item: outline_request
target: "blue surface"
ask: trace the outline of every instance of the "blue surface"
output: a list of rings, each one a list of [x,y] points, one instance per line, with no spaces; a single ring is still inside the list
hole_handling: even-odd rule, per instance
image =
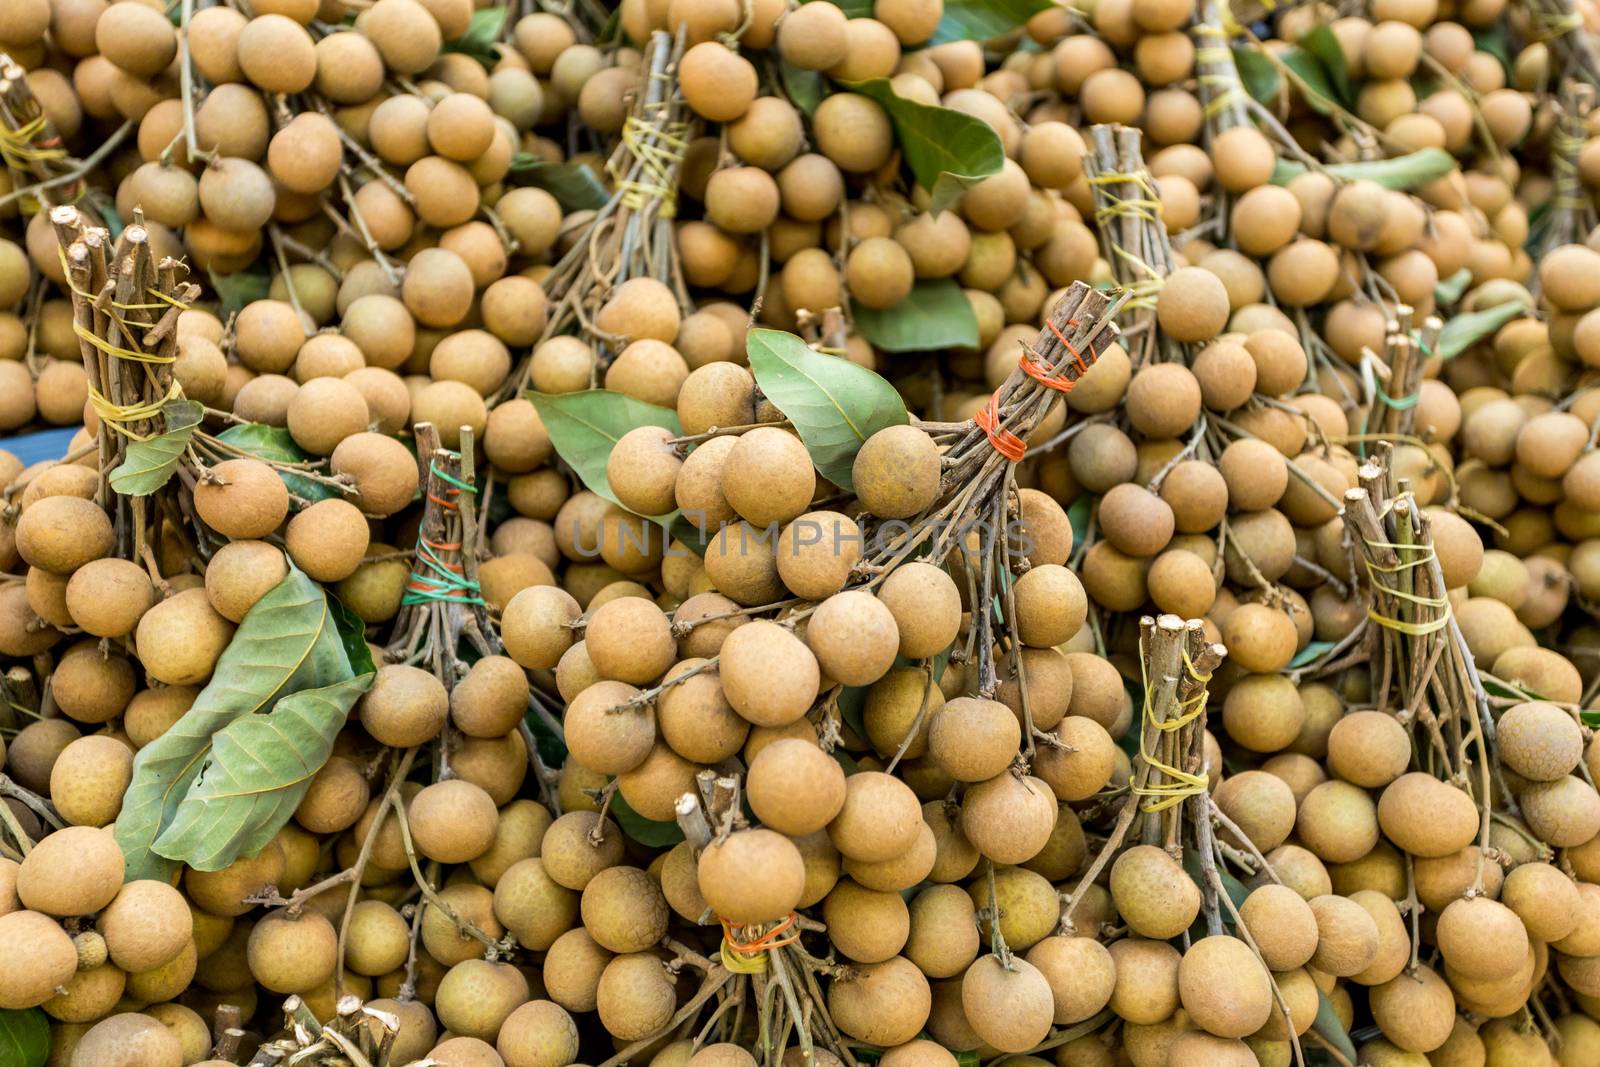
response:
[[[80,427],[65,427],[9,437],[0,437],[0,449],[13,453],[26,467],[45,460],[59,459],[66,455],[71,439]]]

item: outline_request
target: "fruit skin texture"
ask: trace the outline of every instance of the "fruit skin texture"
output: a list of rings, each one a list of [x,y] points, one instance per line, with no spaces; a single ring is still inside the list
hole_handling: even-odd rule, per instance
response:
[[[841,1031],[866,1043],[887,1047],[901,1044],[914,1038],[926,1022],[932,1006],[932,993],[925,975],[908,960],[898,956],[882,963],[861,966],[855,979],[831,982],[827,993],[829,1012]]]
[[[337,961],[337,935],[331,923],[319,913],[308,910],[295,919],[283,914],[272,914],[258,922],[252,930],[247,951],[251,973],[266,988],[278,993],[302,993],[317,988],[333,974]]]
[[[137,880],[125,884],[99,917],[97,925],[103,936],[112,962],[127,972],[147,971],[171,961],[179,955],[192,937],[192,920],[188,905],[180,892],[166,883],[154,880]]]
[[[1164,941],[1188,928],[1198,913],[1200,902],[1199,889],[1174,859],[1155,846],[1140,845],[1123,853],[1112,865],[1110,888],[1112,897],[1130,927],[1143,936]]]
[[[24,906],[43,913],[65,917],[95,914],[111,902],[120,891],[124,870],[123,855],[110,830],[87,827],[67,827],[43,838],[23,861],[17,873],[17,893]]]
[[[134,1013],[122,1013],[110,1017],[98,1023],[85,1034],[73,1050],[70,1067],[182,1067],[183,1049],[177,1036],[159,1021],[147,1015]]]
[[[1034,965],[1023,959],[1012,958],[1010,971],[994,955],[984,955],[973,963],[964,974],[961,984],[962,1005],[969,1022],[986,1043],[1004,1052],[1019,1053],[1027,1051],[1048,1035],[1055,1012],[1054,998],[1048,981]]]
[[[806,874],[805,861],[789,838],[770,830],[758,828],[736,832],[704,849],[699,861],[698,882],[701,894],[716,913],[730,922],[744,925],[773,921],[784,917],[798,905],[805,890]]]
[[[1273,1000],[1270,977],[1248,946],[1241,939],[1215,935],[1193,943],[1180,962],[1178,973],[1180,996],[1185,1009],[1195,1023],[1217,1036],[1243,1038],[1261,1028],[1270,1017]]]
[[[1471,843],[1479,828],[1478,809],[1467,794],[1423,772],[1412,772],[1399,777],[1385,789],[1378,802],[1378,820],[1385,834],[1400,849],[1420,857],[1443,857],[1458,851]]]
[[[42,1004],[55,995],[55,988],[69,981],[77,969],[77,952],[70,937],[50,918],[38,912],[23,910],[0,916],[0,945],[9,963],[0,973],[0,1009],[24,1009]]]

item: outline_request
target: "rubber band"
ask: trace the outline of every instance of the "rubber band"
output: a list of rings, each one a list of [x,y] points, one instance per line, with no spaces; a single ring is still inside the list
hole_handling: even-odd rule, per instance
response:
[[[1090,367],[1078,350],[1053,321],[1047,320],[1046,325],[1067,349],[1079,374],[1079,378],[1071,379],[1060,376],[1058,372],[1067,368],[1054,368],[1036,351],[1024,344],[1023,353],[1019,358],[1019,368],[1040,384],[1064,395],[1070,393],[1082,376],[1088,373]],[[1078,320],[1074,319],[1067,322],[1068,326],[1078,326]]]
[[[644,179],[626,178],[613,167],[611,173],[625,207],[635,211],[641,210],[649,201],[659,201],[659,216],[670,219],[676,216],[677,184],[674,180],[673,170],[682,160],[687,147],[687,123],[669,123],[659,128],[640,116],[630,115],[624,123],[622,142],[644,173]]]
[[[1020,463],[1028,450],[1026,441],[1011,431],[1000,425],[1001,420],[998,410],[998,389],[990,398],[988,406],[974,414],[973,422],[985,432],[992,447],[1012,463]]]
[[[1146,798],[1140,807],[1147,813],[1159,812],[1180,804],[1188,798],[1205,792],[1209,787],[1209,774],[1203,771],[1196,775],[1166,764],[1148,752],[1147,743],[1148,730],[1140,729],[1140,757],[1152,768],[1173,781],[1143,786],[1134,783],[1129,786],[1135,795]],[[1199,690],[1188,700],[1180,703],[1180,714],[1171,718],[1157,721],[1153,717],[1150,699],[1151,689],[1144,657],[1140,659],[1144,695],[1141,716],[1143,726],[1150,726],[1161,732],[1174,732],[1190,724],[1204,713],[1209,694],[1206,687],[1213,673],[1198,671],[1185,648],[1180,650],[1187,676],[1199,683]]]
[[[487,604],[481,596],[481,584],[465,577],[464,563],[445,560],[441,553],[460,552],[462,542],[435,542],[419,534],[415,555],[423,570],[414,569],[408,579],[401,601],[403,606],[434,602],[482,606]],[[427,499],[447,510],[458,511],[460,493],[477,493],[476,487],[443,471],[434,463],[430,465],[430,474],[449,486],[444,496],[427,493]]]
[[[180,386],[175,380],[166,395],[159,400],[126,405],[114,404],[93,386],[89,386],[89,400],[100,420],[114,431],[134,441],[147,441],[152,436],[138,433],[128,428],[125,424],[153,419],[159,416],[169,401],[183,399],[184,395]]]
[[[73,331],[80,338],[107,355],[132,361],[153,364],[169,364],[175,362],[177,356],[143,352],[137,349],[119,347],[100,337],[83,324],[75,319],[73,323]]]
[[[743,940],[734,932],[747,928],[718,916],[724,934],[720,949],[720,955],[726,968],[737,973],[755,974],[764,972],[768,965],[767,952],[797,943],[800,938],[796,913],[791,911],[785,918],[766,931],[750,940]]]
[[[1373,387],[1376,398],[1387,407],[1393,410],[1408,410],[1416,406],[1420,399],[1420,391],[1400,398],[1392,397],[1374,380]]]
[[[1409,621],[1386,615],[1369,606],[1367,613],[1369,620],[1387,629],[1413,636],[1424,636],[1441,630],[1449,623],[1453,610],[1447,595],[1429,597],[1407,592],[1378,579],[1380,575],[1395,575],[1427,565],[1438,557],[1433,544],[1404,543],[1385,541],[1370,541],[1362,538],[1369,547],[1390,549],[1397,554],[1405,552],[1418,554],[1413,559],[1398,559],[1394,565],[1381,564],[1369,558],[1364,561],[1373,589],[1418,607],[1439,612],[1434,618],[1421,621]]]

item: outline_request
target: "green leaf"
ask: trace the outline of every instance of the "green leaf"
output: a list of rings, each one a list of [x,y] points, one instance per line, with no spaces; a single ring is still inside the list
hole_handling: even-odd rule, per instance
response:
[[[606,464],[612,448],[620,438],[631,429],[645,425],[663,426],[679,436],[683,431],[674,411],[649,404],[618,392],[601,389],[561,394],[529,393],[557,453],[578,475],[586,487],[613,503],[617,502],[606,478]]]
[[[1034,15],[1057,6],[1052,0],[944,0],[943,14],[931,39],[927,42],[929,46],[964,40],[985,41],[1006,34],[1027,22]]]
[[[1475,50],[1487,53],[1498,59],[1507,75],[1513,74],[1511,52],[1507,41],[1506,28],[1498,22],[1493,26],[1472,29]]]
[[[1358,1062],[1358,1056],[1351,1040],[1327,996],[1318,989],[1319,1005],[1312,1029],[1345,1057],[1345,1062],[1354,1064]]]
[[[747,347],[750,368],[764,395],[792,421],[814,464],[826,479],[847,492],[853,489],[852,464],[862,443],[876,431],[909,421],[903,401],[892,385],[880,376],[844,358],[819,354],[793,334],[767,329],[750,330]]]
[[[1308,51],[1300,48],[1288,48],[1278,58],[1294,77],[1293,82],[1310,107],[1322,114],[1330,114],[1337,105],[1336,93],[1330,82],[1328,74],[1318,59]]]
[[[907,297],[894,307],[877,311],[853,302],[853,313],[858,331],[877,348],[891,352],[932,351],[953,347],[976,348],[978,341],[978,325],[969,300],[959,284],[950,278],[917,282]]]
[[[365,622],[330,592],[328,596],[328,606],[353,673],[358,674],[372,673],[376,669],[366,637]]]
[[[1511,302],[1483,310],[1455,315],[1443,327],[1433,353],[1443,359],[1451,359],[1465,351],[1480,340],[1491,335],[1513,319],[1532,314],[1531,309],[1519,302]]]
[[[316,458],[299,448],[286,428],[253,423],[233,425],[218,435],[218,439],[262,459],[285,463],[305,463]],[[339,491],[323,483],[280,469],[279,475],[291,493],[313,502],[340,496]]]
[[[1086,543],[1089,522],[1095,498],[1085,492],[1077,498],[1067,510],[1067,514],[1073,533],[1073,546],[1080,546]]]
[[[928,210],[935,215],[953,204],[967,187],[1002,170],[1005,155],[997,132],[983,121],[952,109],[927,105],[899,97],[887,79],[879,78],[841,84],[883,105],[895,127],[897,142],[918,184],[932,193]]]
[[[1259,103],[1268,104],[1276,99],[1282,88],[1282,78],[1276,66],[1260,51],[1252,47],[1234,46],[1233,57],[1242,84],[1248,94]]]
[[[289,575],[251,608],[216,665],[213,676],[181,719],[134,757],[132,780],[115,825],[115,836],[125,856],[127,881],[147,878],[168,879],[178,864],[154,851],[152,846],[174,819],[179,806],[210,756],[214,735],[242,716],[268,711],[284,696],[350,679],[354,674],[321,586],[292,566]]]
[[[239,717],[212,736],[210,756],[179,805],[174,818],[151,848],[159,855],[207,872],[221,869],[241,855],[252,855],[263,849],[292,816],[318,771],[326,764],[336,738],[356,700],[371,686],[374,675],[370,673],[282,697],[268,714],[250,714]]]
[[[1330,641],[1311,641],[1307,646],[1294,656],[1289,665],[1290,669],[1301,667],[1313,662],[1333,648],[1334,643]]]
[[[1450,173],[1458,165],[1452,156],[1441,149],[1429,147],[1401,156],[1388,159],[1327,165],[1324,169],[1334,178],[1347,181],[1369,180],[1389,189],[1404,191],[1432,182]],[[1273,184],[1283,185],[1305,171],[1306,167],[1297,161],[1281,159],[1276,163],[1272,179]]]
[[[676,822],[654,820],[644,817],[629,806],[619,791],[613,795],[610,808],[610,815],[628,837],[645,846],[655,848],[667,848],[685,839]]]
[[[1326,24],[1320,24],[1299,39],[1299,46],[1316,58],[1326,73],[1330,84],[1339,101],[1347,107],[1353,105],[1354,98],[1347,60],[1338,38]]]
[[[873,0],[830,0],[850,18],[864,18],[873,16],[875,6]],[[815,2],[815,0],[808,0],[808,2]]]
[[[209,274],[209,279],[220,303],[221,317],[226,318],[243,310],[245,306],[258,300],[268,299],[271,280],[269,273],[254,271],[243,271],[227,275]]]
[[[621,10],[619,5],[617,10],[613,11],[602,27],[596,37],[596,44],[602,46],[613,44],[621,39]]]
[[[1471,281],[1471,272],[1469,268],[1463,267],[1448,278],[1440,280],[1436,285],[1434,293],[1436,304],[1440,306],[1452,306],[1458,302]]]
[[[813,114],[827,92],[826,83],[820,72],[801,69],[781,59],[778,64],[778,72],[784,92],[792,103],[808,117]]]
[[[22,1010],[0,1010],[0,1067],[42,1067],[48,1058],[51,1046],[51,1037],[49,1021],[44,1012],[37,1008]]]
[[[1580,712],[1580,719],[1583,725],[1593,728],[1600,728],[1600,710],[1585,710]]]
[[[476,10],[470,18],[469,25],[461,36],[444,44],[443,51],[467,54],[491,69],[498,59],[495,46],[500,38],[509,9],[503,5]]]
[[[168,402],[161,408],[167,431],[143,441],[130,441],[124,461],[109,473],[109,483],[117,493],[128,496],[145,496],[155,492],[170,480],[196,428],[203,418],[203,405],[192,400],[181,399]]]
[[[541,188],[553,195],[565,211],[597,210],[609,202],[611,195],[593,169],[581,164],[555,164],[544,161],[529,153],[522,152],[515,155],[510,170],[511,180],[514,185]]]
[[[864,725],[864,706],[869,687],[860,686],[858,687],[845,687],[840,690],[836,702],[842,720],[860,739],[865,740],[867,736]]]

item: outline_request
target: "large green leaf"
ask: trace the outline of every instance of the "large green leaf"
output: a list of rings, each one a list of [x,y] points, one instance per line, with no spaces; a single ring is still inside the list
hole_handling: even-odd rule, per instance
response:
[[[461,36],[444,44],[443,50],[447,52],[459,52],[470,56],[492,69],[498,58],[494,47],[501,35],[509,8],[502,6],[477,9],[470,18],[468,27]]]
[[[619,439],[630,430],[643,425],[659,426],[681,435],[682,429],[675,412],[611,390],[585,390],[566,394],[529,393],[556,451],[590,490],[613,502],[617,502],[606,478],[606,466],[611,450]]]
[[[329,608],[353,673],[360,674],[372,672],[376,669],[372,656],[371,649],[366,640],[366,623],[330,591],[327,595]]]
[[[880,376],[844,358],[819,354],[793,334],[767,329],[750,330],[747,342],[749,365],[764,395],[792,421],[816,467],[829,481],[847,491],[853,490],[852,464],[862,443],[876,431],[909,421],[903,401],[892,385]]]
[[[1354,98],[1347,60],[1338,38],[1327,24],[1320,24],[1300,38],[1298,43],[1300,47],[1315,57],[1328,77],[1328,81],[1338,100],[1347,107],[1353,105]]]
[[[1531,314],[1530,309],[1524,304],[1512,302],[1483,310],[1455,315],[1443,327],[1433,353],[1443,359],[1453,358],[1465,351],[1480,340],[1492,334],[1514,319]]]
[[[651,848],[667,848],[685,839],[682,831],[675,821],[652,820],[640,814],[628,804],[619,792],[612,797],[610,813],[626,836],[639,843]]]
[[[513,157],[510,172],[511,184],[541,188],[553,195],[565,211],[598,210],[608,202],[610,195],[596,173],[590,168],[581,164],[555,164],[546,162],[529,153],[518,153]]]
[[[126,879],[168,879],[178,865],[152,848],[176,817],[180,805],[211,754],[214,735],[242,716],[268,711],[284,696],[350,679],[354,674],[322,588],[295,567],[288,575],[251,608],[217,663],[212,678],[180,720],[135,755],[132,778],[114,829],[126,861]]]
[[[1389,189],[1404,191],[1418,187],[1448,175],[1457,165],[1457,161],[1441,148],[1428,147],[1402,156],[1379,160],[1331,164],[1324,168],[1329,175],[1344,181],[1369,180]],[[1306,171],[1305,165],[1293,160],[1279,159],[1271,179],[1274,184],[1283,185]]]
[[[258,300],[266,299],[270,293],[271,276],[265,272],[249,270],[227,275],[209,274],[209,279],[221,305],[220,309],[224,318],[242,311],[245,306]]]
[[[853,303],[853,314],[858,331],[877,348],[892,352],[930,351],[954,347],[974,348],[978,343],[978,325],[970,303],[960,286],[950,278],[918,282],[906,298],[892,308],[877,310]]]
[[[191,400],[180,399],[167,402],[162,409],[167,431],[143,441],[130,441],[124,461],[109,473],[109,483],[117,493],[130,496],[145,496],[155,492],[170,480],[196,428],[203,418],[203,405]]]
[[[887,79],[880,78],[844,83],[849,89],[873,99],[885,108],[895,129],[897,142],[918,184],[931,192],[930,212],[936,214],[953,204],[967,187],[1000,171],[1006,158],[999,136],[991,126],[979,119],[952,109],[927,105],[899,97]]]
[[[1003,35],[1024,24],[1034,15],[1057,6],[1052,0],[944,0],[943,14],[932,37],[926,44],[934,45],[963,40],[985,41]]]
[[[1275,100],[1281,90],[1283,80],[1276,66],[1258,49],[1248,46],[1236,45],[1233,49],[1233,58],[1242,84],[1248,94],[1261,104],[1269,104]]]
[[[1329,998],[1318,989],[1319,1007],[1311,1029],[1340,1052],[1345,1058],[1345,1062],[1353,1064],[1358,1062],[1358,1057],[1350,1037],[1339,1018]]]
[[[820,72],[801,69],[785,61],[779,60],[777,67],[783,90],[791,102],[807,116],[812,115],[827,92],[826,83]]]
[[[1279,57],[1284,67],[1292,74],[1295,86],[1310,107],[1323,114],[1330,114],[1338,105],[1336,93],[1322,64],[1315,56],[1301,48],[1293,47],[1283,51]]]
[[[285,463],[305,463],[315,458],[299,448],[286,428],[254,423],[234,425],[218,435],[218,439],[262,459]],[[291,493],[313,502],[338,496],[338,491],[327,484],[286,471],[279,470],[280,476]]]
[[[1434,294],[1436,304],[1441,307],[1454,306],[1461,298],[1471,281],[1471,268],[1464,267],[1435,284]]]
[[[331,753],[334,741],[356,700],[369,688],[374,677],[370,673],[319,688],[305,690],[282,697],[269,713],[242,715],[213,736],[209,758],[179,805],[174,819],[152,846],[156,854],[205,871],[220,870],[241,855],[252,855],[264,848],[290,818]]]
[[[51,1036],[48,1018],[39,1008],[22,1010],[0,1010],[0,1067],[42,1067],[48,1058],[51,1046]]]

